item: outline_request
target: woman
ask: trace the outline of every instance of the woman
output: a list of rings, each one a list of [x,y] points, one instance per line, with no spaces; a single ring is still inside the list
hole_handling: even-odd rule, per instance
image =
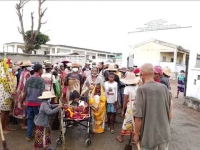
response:
[[[117,141],[122,143],[123,141],[123,137],[124,135],[128,135],[132,134],[132,125],[133,127],[132,120],[132,116],[134,109],[134,107],[133,107],[136,94],[136,93],[138,86],[139,78],[135,76],[135,74],[131,72],[130,72],[125,79],[121,79],[121,83],[122,82],[127,85],[124,90],[124,101],[123,108],[121,114],[122,117],[124,117],[123,125],[122,126],[121,135],[116,138]]]
[[[67,86],[66,99],[64,102],[65,104],[66,102],[70,104],[73,101],[70,99],[70,95],[74,90],[78,91],[79,95],[81,92],[81,88],[83,84],[83,79],[82,75],[78,73],[79,68],[79,64],[75,63],[73,63],[72,66],[72,72],[68,74],[66,78],[65,79],[65,85]]]
[[[65,79],[67,75],[67,73],[65,71],[64,64],[63,63],[59,63],[58,66],[59,74],[60,78],[61,90],[64,88],[65,84]]]
[[[97,67],[93,67],[91,71],[91,75],[89,75],[86,79],[82,88],[82,94],[85,94],[85,96],[89,96],[89,95],[91,91],[92,89],[93,91],[94,86],[99,83],[100,84],[103,86],[104,83],[103,82],[102,78],[98,76],[98,69]]]
[[[98,64],[98,68],[99,72],[98,76],[101,77],[103,82],[104,82],[106,77],[108,76],[108,72],[104,69],[104,64],[105,63],[101,62]]]
[[[21,129],[27,129],[26,122],[26,115],[25,106],[26,108],[25,99],[25,86],[27,79],[31,76],[30,71],[32,70],[31,63],[29,60],[24,60],[26,61],[23,61],[21,66],[24,68],[24,69],[21,74],[19,82],[16,93],[15,98],[15,104],[13,114],[13,116],[19,119],[22,119],[22,122]]]
[[[1,116],[1,120],[3,131],[5,134],[8,133],[14,129],[8,129],[9,118],[9,114],[12,108],[12,97],[15,92],[17,83],[17,80],[13,72],[12,65],[12,63],[10,59],[5,58],[1,61],[0,68],[0,104]]]
[[[42,93],[42,96],[38,97],[38,99],[42,100],[41,106],[40,107],[39,114],[35,117],[34,122],[36,126],[35,127],[35,137],[34,150],[37,150],[43,148],[46,150],[51,150],[50,145],[51,147],[51,139],[50,134],[51,134],[49,122],[50,122],[50,116],[57,113],[58,112],[61,107],[62,109],[62,104],[58,105],[59,104],[52,105],[50,104],[51,98],[52,98],[56,97],[50,91],[46,91]]]
[[[178,83],[177,92],[177,96],[174,98],[178,98],[179,94],[179,92],[184,92],[185,90],[185,72],[182,70],[181,70],[179,75],[178,76]]]
[[[105,93],[103,87],[103,86],[98,83],[99,84],[96,84],[90,96],[89,102],[92,109],[92,114],[93,118],[92,116],[93,133],[103,133],[105,128],[105,124],[106,110],[106,100]]]

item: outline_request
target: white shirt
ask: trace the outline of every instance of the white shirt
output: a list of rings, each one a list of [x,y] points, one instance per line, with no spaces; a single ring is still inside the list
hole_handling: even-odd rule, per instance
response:
[[[50,88],[53,95],[54,94],[53,83],[55,83],[56,79],[55,81],[55,76],[50,73],[43,73],[41,77],[42,78],[44,79],[45,83],[45,91],[50,91]]]
[[[136,92],[138,88],[138,86],[126,86],[124,89],[124,95],[129,95],[127,96],[131,95],[131,99],[134,100],[135,100],[136,94]],[[129,108],[131,106],[130,103],[130,99],[127,100],[129,100],[127,104],[127,108]],[[132,108],[134,108],[134,103],[132,100]]]
[[[115,82],[111,83],[108,81],[106,81],[104,85],[105,89],[105,91],[107,99],[107,103],[115,103],[117,100],[118,83],[114,81]]]

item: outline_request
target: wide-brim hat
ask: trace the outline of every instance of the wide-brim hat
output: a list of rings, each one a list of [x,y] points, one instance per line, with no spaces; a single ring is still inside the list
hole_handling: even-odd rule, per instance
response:
[[[53,68],[51,64],[45,64],[45,67],[43,68],[48,69],[52,69]]]
[[[107,69],[105,70],[112,71],[117,71],[119,69],[114,68],[114,65],[109,65]]]
[[[124,68],[119,69],[119,71],[124,73],[127,72],[127,68],[126,67],[122,67]]]
[[[135,74],[131,72],[130,72],[125,79],[123,79],[119,80],[123,83],[128,85],[133,84],[138,84],[140,78],[135,76]]]
[[[80,64],[76,63],[72,63],[72,67],[71,65],[72,69],[74,67],[78,67],[76,68],[80,67]]]
[[[22,63],[21,67],[22,66],[31,66],[32,64],[30,60],[23,60]]]
[[[167,67],[163,68],[163,73],[167,75],[167,76],[171,76],[171,69]]]
[[[39,96],[38,99],[48,99],[56,97],[57,96],[53,95],[51,91],[44,91],[42,94],[42,96]]]

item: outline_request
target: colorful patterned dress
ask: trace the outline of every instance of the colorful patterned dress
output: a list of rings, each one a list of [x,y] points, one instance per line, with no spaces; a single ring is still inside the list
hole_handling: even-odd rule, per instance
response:
[[[25,106],[25,101],[24,97],[25,91],[25,85],[27,80],[31,75],[29,71],[25,70],[21,73],[21,74],[19,82],[16,93],[15,100],[15,104],[13,114],[13,116],[19,119],[21,119],[25,117],[26,117],[26,115],[25,110],[23,106]]]
[[[0,66],[0,110],[3,111],[10,111],[12,108],[12,95],[15,91],[16,89],[17,81],[16,76],[13,75],[12,72],[10,72],[8,71],[11,64],[10,59],[5,58],[1,61]]]
[[[136,94],[136,93],[138,86],[126,86],[124,90],[124,95],[130,95],[131,93],[132,98],[131,102],[130,100],[128,100],[127,107],[124,120],[123,123],[121,133],[121,135],[130,135],[130,134],[132,130],[132,117],[134,117],[130,115],[132,114],[134,110],[134,101]],[[131,112],[132,110],[132,113]]]

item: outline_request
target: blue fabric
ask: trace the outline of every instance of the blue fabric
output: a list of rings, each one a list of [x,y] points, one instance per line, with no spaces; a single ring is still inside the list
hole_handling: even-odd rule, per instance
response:
[[[33,134],[34,122],[34,118],[39,112],[39,107],[27,106],[26,110],[27,112],[28,119],[27,120],[28,128],[27,133],[27,137],[31,138]]]
[[[116,111],[113,103],[108,103],[107,106],[107,113],[112,112],[110,113],[115,113]]]

